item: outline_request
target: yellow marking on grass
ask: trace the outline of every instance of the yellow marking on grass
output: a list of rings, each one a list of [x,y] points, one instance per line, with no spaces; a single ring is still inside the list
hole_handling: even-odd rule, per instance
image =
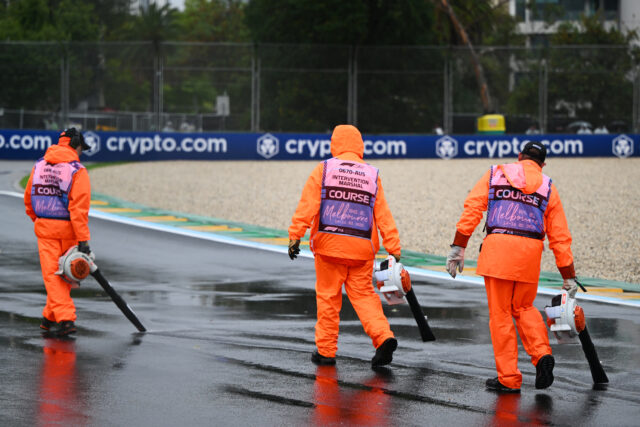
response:
[[[141,212],[141,210],[140,209],[126,208],[95,208],[98,210],[103,212],[112,213],[134,213]]]
[[[163,216],[145,216],[135,217],[135,219],[144,221],[153,222],[186,222],[189,220],[186,218],[182,218],[176,217],[172,215],[167,215]]]
[[[634,292],[625,292],[621,289],[611,288],[598,288],[594,289],[589,287],[587,295],[593,295],[597,296],[610,297],[618,299],[640,299],[640,293]]]
[[[202,225],[198,226],[190,226],[182,227],[189,229],[197,231],[226,231],[239,232],[244,230],[241,228],[230,228],[226,225]]]
[[[443,272],[447,272],[446,267],[446,265],[420,265],[419,268],[422,268],[428,270]],[[476,269],[475,267],[465,266],[463,272],[461,273],[457,273],[466,276],[475,276],[480,277],[480,276],[476,274]]]
[[[621,295],[615,297],[617,298],[628,299],[640,299],[640,293],[630,292],[626,292]]]
[[[253,238],[252,241],[260,242],[265,243],[277,244],[288,245],[290,239],[286,238]],[[306,245],[310,245],[308,241],[301,241],[300,246]]]

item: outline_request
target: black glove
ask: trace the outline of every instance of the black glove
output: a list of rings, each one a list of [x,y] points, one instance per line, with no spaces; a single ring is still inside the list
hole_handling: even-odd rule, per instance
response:
[[[88,256],[91,252],[89,245],[87,241],[80,241],[78,244],[78,251],[87,254]]]
[[[300,241],[299,239],[295,240],[290,239],[288,247],[288,254],[291,260],[294,260],[300,252],[299,245],[300,245]]]

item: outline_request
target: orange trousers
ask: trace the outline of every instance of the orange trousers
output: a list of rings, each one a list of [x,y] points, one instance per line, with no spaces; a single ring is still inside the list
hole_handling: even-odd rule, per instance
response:
[[[54,274],[58,269],[58,263],[60,256],[64,254],[70,247],[78,243],[74,240],[62,240],[56,239],[38,238],[38,245],[41,268],[44,283],[47,293],[47,298],[45,307],[43,311],[43,317],[56,322],[76,320],[75,305],[70,295],[71,285],[63,280],[60,276]]]
[[[517,330],[525,350],[530,356],[534,367],[542,356],[552,354],[546,325],[539,311],[532,305],[537,293],[537,284],[500,279],[486,276],[484,277],[490,316],[489,323],[496,367],[499,381],[504,385],[511,388],[520,388],[522,381],[522,375],[517,366],[518,358]],[[514,318],[516,327],[514,328]]]
[[[379,347],[386,339],[395,337],[383,312],[380,298],[374,291],[372,280],[374,260],[363,261],[357,265],[348,265],[336,263],[329,260],[321,255],[315,255],[316,284],[317,320],[315,331],[315,339],[318,352],[325,357],[336,357],[339,330],[340,312],[342,305],[342,285],[344,284],[347,295],[359,318],[364,328],[365,333],[370,337],[375,348]]]

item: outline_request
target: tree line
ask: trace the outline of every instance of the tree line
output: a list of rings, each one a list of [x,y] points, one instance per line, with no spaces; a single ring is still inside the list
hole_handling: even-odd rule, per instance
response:
[[[145,9],[133,10],[131,0],[4,0],[0,2],[0,107],[39,110],[57,109],[60,102],[60,69],[67,73],[74,86],[69,101],[72,107],[83,100],[96,109],[153,111],[159,92],[154,75],[158,58],[173,67],[161,83],[165,111],[192,113],[215,111],[215,97],[225,91],[234,99],[246,99],[247,75],[228,75],[223,79],[212,79],[210,73],[196,71],[214,67],[250,67],[249,49],[202,48],[207,43],[238,43],[244,46],[268,46],[260,51],[265,69],[315,69],[355,63],[348,55],[357,55],[359,70],[376,70],[358,77],[358,117],[376,132],[425,132],[442,119],[445,65],[449,71],[454,93],[451,108],[453,112],[481,114],[490,110],[536,119],[543,101],[558,117],[572,113],[597,123],[628,116],[633,101],[637,33],[606,28],[599,14],[560,24],[542,45],[529,50],[525,37],[516,32],[517,19],[508,14],[505,1],[479,0],[186,0],[183,11],[153,2]],[[260,96],[277,104],[279,108],[264,108],[262,123],[273,130],[324,130],[345,115],[347,81],[343,76],[315,78],[304,72],[288,74],[265,73]],[[231,102],[238,128],[247,127],[249,106],[242,102]],[[492,97],[490,107],[482,102],[482,84],[474,67],[479,66]],[[556,5],[544,15],[548,25],[555,25],[559,16]],[[391,80],[381,69],[397,70],[404,73]],[[411,64],[407,65],[401,49],[411,50]],[[430,74],[418,74],[415,70],[433,70],[433,81],[427,81]],[[545,100],[540,100],[540,85],[544,83]],[[416,54],[418,47],[438,48]],[[618,50],[600,48],[614,45]],[[297,48],[276,48],[291,45]]]

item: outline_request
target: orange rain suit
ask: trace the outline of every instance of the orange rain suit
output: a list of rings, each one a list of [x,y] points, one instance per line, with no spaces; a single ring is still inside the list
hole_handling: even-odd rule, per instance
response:
[[[372,281],[375,255],[379,249],[378,229],[380,231],[385,249],[391,254],[400,255],[401,251],[399,236],[395,223],[387,203],[379,175],[377,181],[377,193],[373,211],[374,215],[371,240],[345,235],[341,235],[318,232],[323,168],[323,161],[313,170],[306,183],[288,231],[291,240],[300,240],[305,234],[307,229],[311,227],[310,246],[315,256],[317,317],[315,339],[319,354],[326,357],[336,357],[339,326],[339,315],[342,303],[342,286],[344,282],[347,295],[375,348],[379,347],[386,339],[394,337],[383,311],[380,297],[374,292]],[[364,145],[361,134],[353,125],[339,125],[334,130],[331,140],[331,154],[339,159],[363,163]]]
[[[27,215],[35,222],[34,228],[38,241],[38,247],[43,279],[47,293],[47,299],[42,316],[51,321],[59,322],[76,320],[75,306],[70,295],[71,285],[65,281],[58,275],[54,274],[58,269],[59,258],[71,247],[75,245],[80,241],[90,241],[90,234],[88,225],[91,194],[89,175],[85,168],[79,169],[73,176],[72,184],[68,196],[68,209],[70,213],[70,220],[43,218],[37,217],[33,209],[31,201],[31,192],[34,168],[25,189],[24,200]],[[70,137],[61,137],[57,145],[49,147],[44,156],[45,161],[52,164],[75,161],[80,161],[76,150],[69,146]]]
[[[544,241],[522,236],[495,233],[487,235],[482,244],[476,272],[484,277],[490,315],[489,323],[499,381],[505,386],[512,388],[520,388],[522,376],[517,367],[518,350],[516,330],[513,324],[514,319],[525,350],[531,357],[531,361],[535,366],[541,357],[551,353],[547,329],[540,313],[532,304],[536,296]],[[563,278],[574,278],[575,274],[571,249],[571,236],[557,189],[552,182],[547,208],[544,214],[544,225],[550,248],[554,253],[557,266]],[[486,172],[470,192],[464,203],[464,210],[458,223],[453,245],[466,247],[469,239],[488,207],[490,170]],[[542,168],[534,160],[520,160],[524,170],[524,187],[518,187],[524,194],[532,194],[542,183]],[[508,181],[516,186],[514,179],[507,176]]]

